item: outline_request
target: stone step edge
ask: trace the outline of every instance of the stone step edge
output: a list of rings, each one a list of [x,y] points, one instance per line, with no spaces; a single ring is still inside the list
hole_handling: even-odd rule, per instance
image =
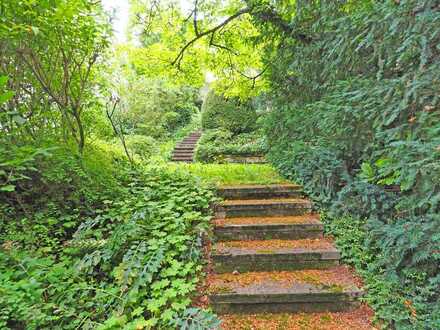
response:
[[[352,301],[362,296],[364,292],[357,288],[348,289],[348,288],[340,292],[334,292],[330,290],[324,290],[321,292],[311,292],[306,290],[296,293],[274,293],[272,294],[267,292],[251,294],[247,293],[223,293],[209,294],[209,298],[212,303],[241,304],[243,303],[248,304],[273,303],[289,303],[302,302],[306,303],[327,302],[335,302],[335,298],[341,299],[348,301]]]
[[[238,191],[261,191],[259,190],[266,191],[271,191],[275,190],[275,191],[279,190],[302,191],[303,187],[299,185],[291,184],[272,184],[268,185],[236,185],[238,186],[230,185],[223,185],[218,187],[217,189],[220,193]]]
[[[309,205],[313,204],[308,199],[298,198],[276,198],[272,199],[250,199],[226,200],[216,205],[224,207],[241,206],[252,206],[273,205],[296,205],[298,204]]]
[[[269,286],[257,287],[243,288],[242,292],[226,292],[208,293],[210,305],[217,314],[235,313],[271,313],[302,312],[315,313],[313,312],[345,311],[350,310],[359,306],[360,302],[358,298],[364,294],[364,290],[360,289],[354,284],[348,286],[328,285],[299,284],[299,287],[292,289],[286,288],[285,292],[281,292],[279,287],[274,289]]]
[[[354,310],[360,306],[360,302],[353,300],[348,301],[344,300],[335,302],[301,302],[291,303],[293,302],[285,303],[267,303],[253,304],[243,303],[239,304],[223,303],[211,303],[211,306],[214,312],[219,315],[229,314],[259,314],[302,313],[320,313],[337,312],[335,313],[350,311]]]
[[[322,224],[310,224],[300,225],[296,224],[286,225],[281,225],[278,224],[274,225],[246,225],[241,227],[236,225],[228,226],[215,226],[213,230],[215,240],[220,242],[231,241],[243,241],[266,240],[278,239],[279,240],[306,239],[318,239],[324,237],[324,229]]]
[[[339,310],[344,310],[358,304],[358,298],[364,294],[363,289],[358,287],[355,277],[346,270],[342,265],[328,272],[342,275],[340,280],[338,275],[333,279],[321,282],[321,278],[325,279],[327,271],[323,270],[322,277],[320,271],[305,272],[299,271],[293,271],[293,278],[289,278],[289,272],[271,272],[255,275],[250,274],[251,278],[256,275],[257,281],[250,282],[244,279],[249,275],[243,274],[226,273],[225,275],[209,274],[209,281],[208,296],[212,306],[224,311],[240,312],[244,311],[251,312],[279,312],[276,307],[283,307],[282,310],[294,312],[299,311],[314,312],[312,311],[331,309],[335,307]],[[339,307],[331,304],[340,304]]]
[[[225,314],[248,314],[271,313],[306,313],[329,312],[340,312],[349,311],[360,306],[359,298],[363,293],[356,291],[347,291],[342,293],[317,294],[313,295],[305,293],[302,296],[298,295],[281,294],[275,295],[266,294],[262,297],[247,295],[229,295],[225,294],[209,295],[210,305],[216,314],[220,315]]]
[[[265,259],[292,260],[314,261],[325,260],[340,260],[341,255],[338,249],[334,248],[328,249],[307,249],[303,248],[299,249],[292,249],[288,251],[289,249],[280,250],[272,249],[260,249],[260,252],[249,249],[241,248],[244,253],[221,252],[212,251],[211,258],[220,261],[223,259],[243,259],[251,262],[254,258]],[[246,249],[250,253],[245,253]]]
[[[229,224],[227,223],[219,225],[214,223],[214,229],[231,229],[256,230],[268,228],[269,229],[277,229],[298,228],[311,229],[316,228],[323,229],[324,225],[321,223],[302,222],[302,223],[298,222],[298,223],[253,223],[255,224],[249,223],[245,223],[241,224],[237,223],[233,223]]]

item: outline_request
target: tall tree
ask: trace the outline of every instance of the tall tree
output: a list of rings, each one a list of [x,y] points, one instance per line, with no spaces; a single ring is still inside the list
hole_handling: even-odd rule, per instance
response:
[[[109,26],[98,2],[89,0],[23,1],[12,0],[2,4],[0,27],[0,69],[10,78],[9,84],[16,93],[14,97],[2,111],[17,112],[23,119],[22,124],[26,124],[33,133],[43,127],[59,127],[66,139],[72,137],[76,142],[80,151],[84,148],[86,136],[83,121],[83,116],[88,100],[92,95],[92,88],[94,77],[94,68],[101,59],[108,45]],[[0,125],[0,129],[10,131],[14,128],[10,125]],[[44,112],[45,116],[38,116]]]

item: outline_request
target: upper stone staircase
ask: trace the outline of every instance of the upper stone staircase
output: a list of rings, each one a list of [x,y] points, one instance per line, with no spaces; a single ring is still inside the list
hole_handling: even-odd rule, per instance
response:
[[[193,162],[194,155],[194,151],[198,141],[201,136],[201,131],[197,131],[192,133],[186,137],[179,143],[178,143],[173,151],[172,157],[172,161],[179,162]]]

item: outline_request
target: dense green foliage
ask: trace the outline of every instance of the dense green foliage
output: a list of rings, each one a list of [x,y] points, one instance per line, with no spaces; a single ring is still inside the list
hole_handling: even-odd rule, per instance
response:
[[[204,133],[198,143],[195,156],[197,161],[208,163],[216,163],[227,162],[228,156],[263,156],[266,150],[265,140],[262,133],[258,128],[262,117],[257,111],[256,103],[250,99],[245,101],[241,100],[237,97],[227,97],[212,90],[207,95],[202,105],[201,119],[201,123]]]
[[[171,168],[177,168],[195,176],[210,184],[217,185],[257,184],[269,184],[284,183],[287,181],[279,175],[273,167],[267,164],[205,164],[196,163],[192,164],[182,164],[171,166]]]
[[[227,161],[227,156],[261,156],[265,154],[266,150],[266,145],[265,140],[261,131],[257,131],[235,135],[229,131],[225,130],[216,129],[205,131],[200,140],[197,147],[195,156],[197,161],[208,163],[221,163]]]
[[[120,119],[127,134],[136,134],[149,136],[158,139],[170,138],[179,129],[189,124],[192,118],[199,110],[196,105],[197,101],[197,90],[190,87],[179,87],[167,85],[166,81],[147,79],[142,76],[134,76],[129,82],[118,87],[118,92],[122,102],[121,103]]]
[[[202,237],[206,234],[213,193],[192,176],[177,169],[171,170],[153,165],[153,156],[162,162],[175,140],[197,125],[198,103],[196,90],[192,87],[176,85],[158,78],[152,79],[137,72],[109,47],[110,29],[107,16],[101,9],[100,2],[86,0],[58,1],[10,1],[0,6],[0,328],[21,329],[186,329],[215,328],[219,321],[209,312],[191,306],[202,268],[201,251]],[[110,60],[110,54],[121,58]]]
[[[178,0],[157,1],[153,0],[131,0],[132,30],[143,47],[125,47],[136,72],[151,78],[164,77],[176,84],[200,87],[204,85],[207,71],[216,78],[210,85],[229,97],[246,96],[255,96],[264,86],[264,80],[258,79],[250,79],[263,65],[260,56],[262,45],[254,42],[260,33],[252,23],[249,15],[240,15],[213,33],[204,33],[216,27],[218,23],[236,12],[242,1],[224,1],[182,2]],[[188,7],[193,5],[197,6],[197,10],[190,11]],[[202,37],[194,39],[195,35],[203,33]]]
[[[211,90],[206,97],[202,105],[202,127],[204,130],[213,129],[222,129],[230,132],[234,135],[252,132],[257,128],[257,119],[258,117],[254,105],[249,101],[241,101],[239,98],[233,97],[228,98]]]
[[[440,5],[434,0],[267,1],[263,0],[195,1],[192,11],[183,10],[179,1],[132,0],[130,32],[136,35],[136,46],[129,43],[111,49],[110,17],[103,11],[99,0],[10,0],[0,3],[0,327],[19,329],[61,328],[66,329],[216,328],[218,321],[211,313],[191,307],[191,299],[201,272],[201,240],[208,227],[209,206],[213,199],[212,191],[193,177],[215,184],[283,182],[270,165],[191,165],[159,167],[168,157],[176,141],[193,130],[205,129],[195,157],[202,162],[223,162],[227,155],[260,155],[269,151],[269,159],[284,177],[303,184],[307,192],[326,213],[327,231],[334,235],[346,261],[354,265],[364,279],[368,290],[366,299],[386,327],[400,329],[440,329],[440,109],[438,92],[440,88]],[[198,89],[210,88],[201,110]],[[216,77],[208,87],[206,76]]]
[[[334,224],[343,238],[350,237],[344,231],[359,231],[361,237],[344,242],[347,250],[358,246],[354,262],[363,262],[363,276],[373,278],[380,276],[380,280],[370,288],[377,299],[373,304],[379,317],[389,325],[401,329],[437,329],[440,325],[440,235],[440,138],[439,86],[440,59],[438,46],[440,39],[440,13],[437,1],[365,1],[350,5],[329,2],[324,4],[304,3],[300,13],[289,20],[289,31],[301,31],[301,35],[279,32],[284,36],[283,47],[277,47],[277,57],[270,73],[274,110],[266,124],[271,160],[285,176],[299,180],[314,199],[342,220]],[[269,34],[271,23],[262,26]],[[275,49],[268,49],[269,55]]]
[[[408,318],[408,313],[413,317],[417,317],[417,311],[414,303],[402,295],[395,295],[396,291],[401,290],[399,281],[390,281],[386,273],[381,266],[381,256],[378,249],[372,248],[368,231],[365,220],[354,218],[348,216],[336,217],[331,217],[322,213],[321,218],[325,224],[326,234],[332,235],[335,239],[336,244],[341,252],[342,259],[347,263],[353,265],[356,271],[363,279],[366,290],[366,294],[363,298],[376,312],[376,317],[379,319],[389,320],[391,314],[393,319],[400,322]],[[418,323],[429,326],[430,321],[424,320]],[[400,324],[395,327],[402,328]],[[395,307],[400,305],[400,309]]]
[[[209,218],[209,209],[213,194],[190,177],[176,170],[170,171],[165,168],[131,170],[127,163],[115,162],[107,150],[88,150],[81,159],[70,150],[56,150],[37,157],[29,163],[27,184],[20,181],[18,186],[27,190],[2,194],[0,239],[2,246],[0,269],[0,325],[4,327],[34,329],[41,328],[92,328],[109,329],[118,328],[135,329],[155,326],[167,328],[182,322],[210,322],[216,322],[210,315],[189,308],[201,268],[201,235],[206,232]],[[18,197],[22,203],[15,202]]]
[[[46,135],[55,136],[59,139],[74,140],[81,151],[85,145],[89,121],[99,121],[99,117],[94,106],[95,100],[92,90],[96,84],[96,70],[108,45],[108,25],[99,5],[91,1],[83,0],[68,1],[64,0],[48,1],[13,1],[2,2],[0,9],[0,67],[1,73],[8,76],[8,87],[14,91],[14,97],[3,106],[0,118],[0,131],[2,135],[9,135],[21,140],[33,140]]]

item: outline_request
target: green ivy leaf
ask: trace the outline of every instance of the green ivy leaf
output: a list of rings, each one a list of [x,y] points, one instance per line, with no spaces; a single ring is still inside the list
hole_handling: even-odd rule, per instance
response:
[[[7,185],[0,187],[0,191],[7,192],[11,192],[15,191],[15,186],[13,185]]]

